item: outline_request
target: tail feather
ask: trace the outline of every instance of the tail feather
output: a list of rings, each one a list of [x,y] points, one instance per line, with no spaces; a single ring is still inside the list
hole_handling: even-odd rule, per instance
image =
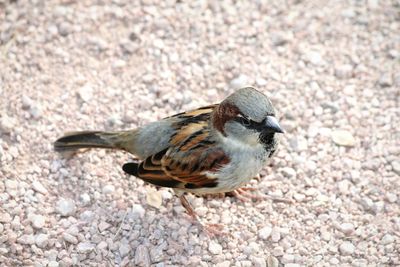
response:
[[[116,142],[118,138],[119,133],[109,133],[98,131],[83,131],[79,132],[74,132],[68,133],[64,136],[58,139],[54,143],[54,149],[59,152],[72,150],[76,150],[82,148],[120,148],[118,142]]]

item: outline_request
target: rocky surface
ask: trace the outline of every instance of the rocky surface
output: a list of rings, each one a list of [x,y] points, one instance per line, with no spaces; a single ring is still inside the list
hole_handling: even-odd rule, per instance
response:
[[[400,58],[399,1],[154,1],[22,0],[0,2],[0,266],[269,266],[400,266],[400,103]],[[292,200],[292,204],[269,200],[244,203],[234,198],[208,199],[188,196],[204,222],[225,224],[225,229],[230,235],[214,238],[207,236],[192,222],[170,190],[154,188],[122,172],[121,165],[133,157],[122,152],[94,150],[64,158],[52,150],[52,142],[66,131],[90,129],[109,130],[132,128],[181,111],[216,102],[238,88],[249,84],[257,87],[271,97],[286,131],[279,150],[261,175],[261,182],[252,181],[262,194]]]

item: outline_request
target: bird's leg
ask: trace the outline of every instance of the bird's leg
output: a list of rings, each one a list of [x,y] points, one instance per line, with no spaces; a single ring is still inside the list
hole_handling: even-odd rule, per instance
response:
[[[249,201],[256,200],[256,201],[265,199],[265,197],[263,196],[258,195],[249,193],[248,191],[255,191],[258,189],[250,187],[245,187],[247,188],[240,188],[235,190],[231,192],[230,193],[235,197],[242,201]]]
[[[179,198],[183,207],[184,207],[193,220],[198,223],[205,232],[211,236],[216,236],[224,234],[222,231],[223,227],[223,225],[219,224],[203,224],[200,220],[188,201],[183,194]]]

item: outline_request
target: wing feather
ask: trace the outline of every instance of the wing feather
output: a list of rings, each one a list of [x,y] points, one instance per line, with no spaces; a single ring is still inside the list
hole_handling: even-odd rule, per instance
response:
[[[173,116],[178,118],[177,122],[172,126],[176,128],[176,134],[172,136],[170,142],[171,146],[164,150],[147,158],[138,165],[136,169],[127,167],[129,163],[125,164],[123,170],[133,169],[136,171],[127,172],[142,179],[147,182],[160,186],[185,189],[196,189],[206,187],[216,187],[218,184],[215,178],[211,178],[207,177],[206,172],[216,172],[225,165],[230,162],[230,158],[225,154],[223,150],[216,145],[210,134],[210,130],[208,125],[211,113],[215,106],[213,105]]]

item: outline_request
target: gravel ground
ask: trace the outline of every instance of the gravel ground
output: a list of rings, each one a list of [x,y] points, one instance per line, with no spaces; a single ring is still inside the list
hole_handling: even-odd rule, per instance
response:
[[[0,1],[0,266],[220,266],[400,266],[400,260],[400,66],[400,4],[399,0],[339,1],[236,1],[158,1],[105,0],[101,1],[49,0]],[[52,142],[65,131],[84,129],[129,129],[184,110],[219,101],[237,88],[248,84],[254,85],[271,97],[286,131],[277,154],[263,172],[261,182],[254,182],[260,193],[292,199],[293,203],[265,201],[245,203],[233,198],[213,199],[188,197],[204,221],[225,224],[230,235],[211,239],[194,225],[170,190],[157,190],[137,179],[124,175],[120,166],[131,157],[123,152],[92,150],[67,159],[52,151]]]

